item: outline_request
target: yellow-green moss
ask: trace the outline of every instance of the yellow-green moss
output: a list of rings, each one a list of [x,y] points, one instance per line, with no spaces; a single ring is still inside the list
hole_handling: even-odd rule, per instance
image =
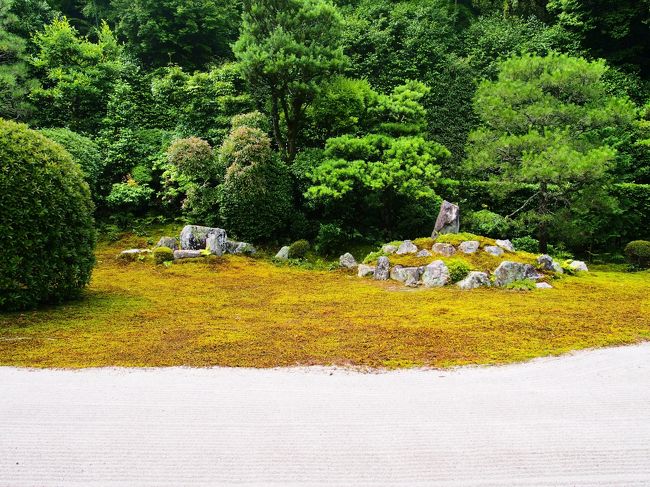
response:
[[[436,243],[447,243],[456,246],[465,241],[478,241],[481,247],[488,245],[495,245],[495,240],[490,238],[476,235],[469,233],[459,233],[455,234],[447,234],[439,235],[435,240]]]
[[[428,237],[424,237],[413,240],[413,242],[418,248],[430,250],[434,244],[434,240],[432,238]]]
[[[442,367],[466,364],[504,363],[589,347],[629,343],[650,339],[650,273],[595,272],[553,281],[553,291],[521,293],[498,289],[459,290],[454,286],[405,292],[401,283],[366,280],[341,272],[316,271],[276,266],[268,262],[235,256],[213,259],[214,265],[202,263],[166,267],[137,262],[123,266],[114,259],[116,252],[128,246],[120,242],[99,246],[98,265],[83,300],[56,307],[22,313],[0,314],[0,365],[45,367],[134,366],[233,366],[270,367],[300,364],[331,364],[388,367],[431,366]],[[132,246],[139,246],[138,238],[130,237]]]

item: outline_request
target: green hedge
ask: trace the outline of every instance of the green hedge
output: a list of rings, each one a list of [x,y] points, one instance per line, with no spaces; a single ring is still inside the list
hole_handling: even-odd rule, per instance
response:
[[[63,147],[24,125],[0,119],[0,234],[2,238],[2,261],[0,265],[0,309],[16,310],[30,308],[42,303],[57,303],[76,296],[89,281],[94,263],[95,234],[92,215],[93,209],[89,188],[79,167]]]

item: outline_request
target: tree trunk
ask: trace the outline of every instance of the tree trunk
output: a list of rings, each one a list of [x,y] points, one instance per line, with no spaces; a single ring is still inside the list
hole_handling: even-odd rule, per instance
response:
[[[279,151],[281,152],[283,159],[286,159],[287,148],[283,139],[280,127],[280,118],[278,100],[278,96],[274,93],[272,93],[272,101],[271,114],[273,130],[274,138]]]
[[[548,186],[546,182],[540,183],[540,197],[538,211],[541,220],[538,227],[539,250],[541,254],[546,254],[548,250],[548,225],[547,221],[548,207]]]

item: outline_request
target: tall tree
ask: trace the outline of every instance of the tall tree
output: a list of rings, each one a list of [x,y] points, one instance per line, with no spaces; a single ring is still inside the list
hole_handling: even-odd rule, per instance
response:
[[[261,92],[269,103],[275,141],[286,162],[292,162],[298,150],[297,143],[304,121],[306,109],[319,91],[321,84],[342,70],[346,60],[340,42],[342,20],[337,8],[326,0],[245,0],[242,28],[239,39],[234,46],[234,50],[247,78],[253,87]]]
[[[229,58],[232,54],[229,45],[236,39],[237,25],[239,18],[239,1],[190,0],[115,0],[113,4],[117,35],[126,38],[129,48],[148,66],[158,67],[174,64],[191,69],[202,69],[212,62]]]
[[[549,230],[563,209],[574,205],[583,209],[588,206],[584,198],[602,201],[602,188],[607,179],[608,171],[616,165],[617,146],[631,127],[636,115],[635,107],[629,100],[608,95],[607,86],[603,79],[607,69],[604,61],[589,62],[585,59],[556,54],[544,57],[528,55],[509,59],[502,64],[497,81],[485,81],[480,85],[475,100],[475,108],[483,125],[471,133],[468,142],[466,167],[472,173],[501,180],[534,184],[538,189],[531,198],[510,217],[520,214],[537,227],[541,252],[547,252]],[[582,198],[578,206],[576,198]]]

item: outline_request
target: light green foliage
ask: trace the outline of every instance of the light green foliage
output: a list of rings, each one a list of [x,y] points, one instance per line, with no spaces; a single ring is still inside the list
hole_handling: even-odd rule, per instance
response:
[[[207,182],[216,176],[215,171],[214,157],[212,148],[208,142],[197,137],[191,137],[186,139],[176,139],[170,146],[167,151],[167,158],[169,163],[176,167],[178,171],[191,179],[199,183]]]
[[[94,42],[81,37],[66,18],[54,20],[51,24],[45,26],[44,31],[36,33],[33,40],[37,52],[30,60],[42,86],[32,89],[31,100],[40,107],[36,115],[40,124],[47,126],[67,126],[76,132],[92,134],[97,133],[106,111],[108,99],[124,67],[122,59],[122,49],[107,24],[103,23],[97,34],[98,40]]]
[[[513,245],[517,251],[521,251],[533,253],[537,252],[539,248],[539,241],[532,237],[528,236],[525,236],[512,239]]]
[[[219,188],[219,214],[225,228],[239,239],[253,242],[278,239],[285,230],[291,214],[291,184],[287,167],[271,152],[271,141],[265,133],[258,129],[245,126],[240,126],[233,129],[220,150],[220,164],[225,170],[224,182]]]
[[[289,258],[294,259],[301,259],[305,257],[310,248],[309,242],[305,240],[299,240],[294,242],[290,245],[289,252]]]
[[[530,291],[536,289],[536,284],[534,280],[528,279],[524,279],[522,280],[517,280],[507,284],[505,287],[507,289],[517,291]]]
[[[228,57],[230,53],[229,45],[236,38],[239,9],[239,2],[203,0],[194,0],[190,2],[183,0],[114,0],[111,5],[116,14],[116,32],[126,38],[132,51],[147,65],[157,67],[174,64],[189,68],[199,69],[216,60]]]
[[[650,267],[650,241],[640,240],[636,240],[627,244],[625,248],[625,254],[630,262],[635,266],[639,268],[646,268]]]
[[[106,201],[109,207],[115,210],[127,213],[143,213],[147,208],[150,200],[155,191],[146,185],[140,184],[130,177],[126,182],[113,184],[110,194],[107,196]]]
[[[468,263],[462,260],[458,259],[452,259],[445,263],[449,270],[449,274],[451,282],[454,283],[458,282],[464,279],[469,273],[471,269]]]
[[[69,152],[72,157],[74,162],[80,166],[85,179],[91,189],[91,193],[94,198],[98,190],[98,181],[103,169],[103,163],[98,145],[90,138],[83,136],[65,128],[42,129],[41,131],[45,136],[63,146]]]
[[[258,0],[245,0],[240,37],[233,47],[246,77],[254,88],[263,94],[269,102],[275,140],[286,162],[292,162],[298,150],[297,142],[303,125],[306,107],[316,96],[322,83],[341,71],[345,62],[340,40],[342,20],[337,8],[327,0],[280,0],[273,2]]]
[[[231,63],[227,63],[206,71],[191,74],[178,67],[169,67],[164,69],[153,79],[151,88],[158,110],[166,120],[167,127],[176,131],[181,137],[198,136],[204,138],[215,146],[220,144],[228,133],[232,116],[252,109],[251,95],[244,92],[244,83],[237,66]]]
[[[462,223],[464,229],[469,232],[494,238],[506,238],[510,229],[509,222],[502,216],[486,209],[473,212],[468,212],[467,216],[463,218]]]
[[[526,55],[503,62],[497,82],[484,81],[477,92],[475,105],[483,125],[471,133],[468,142],[466,167],[471,174],[482,175],[487,174],[499,179],[513,182],[535,184],[539,190],[517,212],[529,209],[524,215],[539,231],[540,251],[545,252],[551,223],[557,218],[557,203],[561,200],[566,207],[566,202],[581,195],[588,199],[581,204],[590,205],[603,202],[591,191],[577,191],[588,186],[602,184],[611,168],[616,164],[616,145],[631,125],[635,115],[635,108],[628,100],[608,95],[602,79],[607,67],[600,61],[593,62],[564,55],[553,54],[545,57]]]
[[[21,124],[0,120],[0,234],[2,238],[2,264],[0,268],[0,309],[26,309],[45,303],[56,303],[77,296],[88,283],[94,263],[95,232],[92,217],[93,207],[88,186],[84,181],[80,168],[61,146]]]

